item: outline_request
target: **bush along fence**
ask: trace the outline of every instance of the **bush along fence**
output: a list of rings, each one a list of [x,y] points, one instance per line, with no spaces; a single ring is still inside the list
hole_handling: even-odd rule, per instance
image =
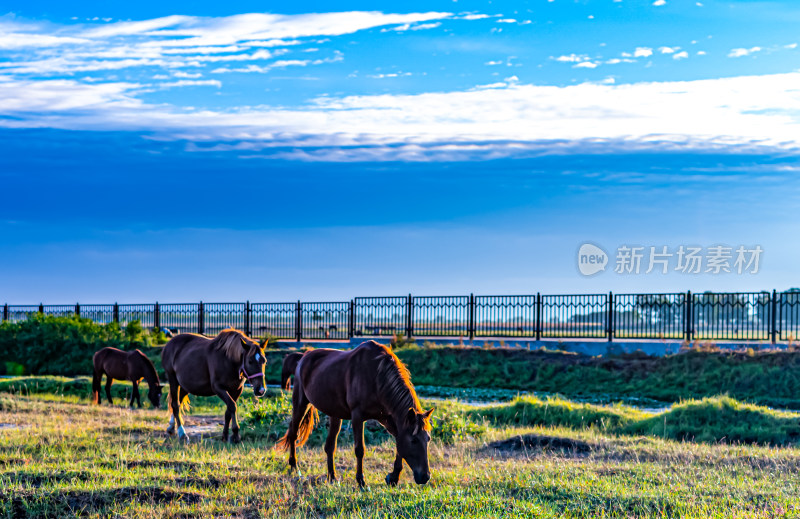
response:
[[[441,296],[358,297],[349,301],[330,302],[242,303],[187,303],[56,305],[3,305],[3,321],[21,321],[34,314],[77,315],[100,323],[140,321],[144,327],[213,335],[231,325],[255,337],[269,336],[286,340],[346,340],[354,337],[386,336],[542,339],[633,339],[794,341],[800,333],[800,289],[785,292],[614,294],[487,296],[476,295]]]

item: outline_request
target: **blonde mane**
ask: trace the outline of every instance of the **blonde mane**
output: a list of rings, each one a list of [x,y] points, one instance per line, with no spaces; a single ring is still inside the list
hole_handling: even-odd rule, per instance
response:
[[[378,379],[378,392],[386,399],[393,410],[405,412],[410,408],[419,413],[423,411],[411,380],[409,371],[403,362],[394,354],[390,348],[384,345],[380,345],[383,353],[377,368]],[[431,427],[427,418],[424,422],[424,429],[429,432]]]
[[[249,345],[258,347],[258,343],[249,338],[242,332],[233,328],[228,328],[223,330],[212,340],[211,349],[215,349],[221,351],[231,360],[237,363],[241,362],[244,351],[241,345],[243,341]]]

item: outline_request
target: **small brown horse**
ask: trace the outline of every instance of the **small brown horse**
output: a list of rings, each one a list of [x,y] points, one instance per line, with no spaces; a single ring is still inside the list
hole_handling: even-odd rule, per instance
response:
[[[289,429],[277,445],[289,450],[289,466],[296,469],[296,447],[304,444],[313,430],[318,410],[329,416],[329,430],[325,446],[329,481],[336,481],[334,461],[337,439],[343,419],[350,419],[352,423],[357,463],[356,480],[362,488],[365,484],[363,474],[364,436],[364,421],[373,419],[381,423],[396,440],[397,448],[393,470],[385,478],[386,483],[392,486],[398,483],[404,459],[411,469],[417,484],[426,484],[430,478],[428,459],[428,446],[431,428],[429,421],[433,409],[423,412],[405,366],[389,348],[374,341],[367,341],[350,351],[319,349],[307,352],[300,359],[295,371],[292,397],[293,409]]]
[[[164,347],[162,354],[162,364],[168,379],[171,415],[167,434],[175,434],[176,424],[179,438],[187,440],[180,411],[189,394],[204,396],[216,395],[226,403],[225,422],[223,430],[223,440],[228,441],[230,423],[233,422],[230,441],[237,444],[240,440],[237,416],[237,401],[243,390],[245,381],[250,380],[255,396],[260,397],[266,392],[264,374],[266,359],[261,346],[238,330],[226,328],[212,340],[200,335],[184,333],[172,338]]]
[[[101,399],[100,394],[102,377],[106,374],[106,395],[109,403],[113,404],[111,389],[113,379],[131,381],[133,385],[130,401],[130,407],[134,407],[134,399],[138,404],[138,408],[142,407],[138,384],[144,378],[149,385],[148,397],[154,408],[160,408],[161,386],[157,373],[153,364],[140,350],[124,351],[110,347],[106,347],[95,353],[93,357],[94,372],[93,377],[93,402],[99,404]]]

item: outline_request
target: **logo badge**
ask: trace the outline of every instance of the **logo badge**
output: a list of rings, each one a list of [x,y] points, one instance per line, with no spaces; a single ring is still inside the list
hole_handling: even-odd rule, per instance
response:
[[[581,245],[578,251],[578,269],[581,274],[585,276],[591,276],[605,270],[608,263],[608,256],[604,250],[594,244],[586,243]]]

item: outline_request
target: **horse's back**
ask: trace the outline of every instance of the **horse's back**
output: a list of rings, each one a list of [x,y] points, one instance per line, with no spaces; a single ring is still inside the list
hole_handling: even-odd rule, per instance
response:
[[[118,359],[122,359],[127,356],[127,352],[113,347],[104,347],[93,354],[93,364],[96,369],[101,369],[104,363]]]
[[[370,393],[374,394],[376,369],[378,361],[385,353],[385,347],[373,341],[368,341],[351,350],[319,349],[310,351],[303,355],[297,367],[295,384],[300,384],[300,388],[312,404],[324,413],[344,419],[350,419],[350,410],[356,401],[366,401],[365,394]]]
[[[201,335],[189,333],[182,333],[169,340],[162,350],[162,366],[164,370],[169,371],[174,369],[176,359],[184,352],[188,350],[193,350],[199,347],[207,347],[211,340]]]

